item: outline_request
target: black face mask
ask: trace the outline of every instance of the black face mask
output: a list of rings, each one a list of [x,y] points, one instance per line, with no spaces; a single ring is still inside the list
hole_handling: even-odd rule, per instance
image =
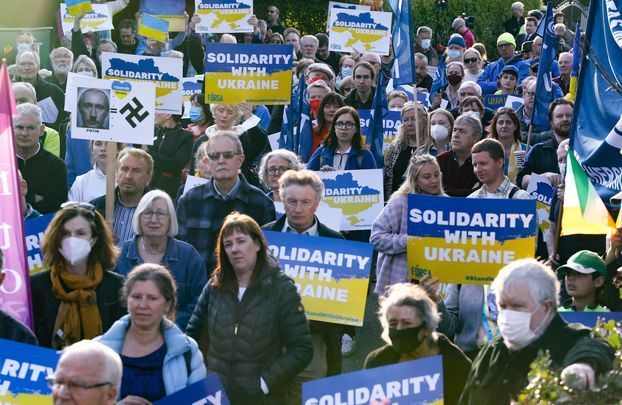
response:
[[[401,354],[411,353],[420,346],[424,338],[418,339],[419,332],[425,327],[425,323],[418,326],[410,328],[403,329],[389,328],[389,337],[392,343],[392,348]]]

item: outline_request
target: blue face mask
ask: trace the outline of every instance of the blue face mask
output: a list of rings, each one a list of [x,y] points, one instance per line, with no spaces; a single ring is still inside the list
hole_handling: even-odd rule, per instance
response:
[[[352,74],[352,67],[347,66],[343,66],[341,70],[342,76],[343,77],[351,76]]]
[[[202,108],[198,106],[192,106],[189,110],[189,117],[192,122],[196,122],[200,120],[203,112]]]
[[[447,55],[449,58],[456,59],[460,58],[461,54],[462,53],[458,50],[447,50]]]

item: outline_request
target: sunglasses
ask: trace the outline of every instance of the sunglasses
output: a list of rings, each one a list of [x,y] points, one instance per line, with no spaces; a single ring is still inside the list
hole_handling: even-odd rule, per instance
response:
[[[478,62],[478,59],[476,58],[470,58],[468,59],[464,59],[464,63],[474,63]]]
[[[207,153],[208,158],[215,161],[220,159],[221,156],[228,160],[238,155],[240,155],[240,153],[232,151],[227,151],[223,152],[211,152]]]
[[[95,206],[89,203],[84,202],[68,201],[60,205],[61,209],[72,208],[76,207],[84,209],[93,212],[95,211]]]

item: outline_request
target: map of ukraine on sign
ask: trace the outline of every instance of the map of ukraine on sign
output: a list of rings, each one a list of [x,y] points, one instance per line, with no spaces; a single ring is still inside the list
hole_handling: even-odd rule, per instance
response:
[[[329,22],[329,51],[345,52],[358,51],[359,53],[370,52],[375,52],[381,55],[387,55],[389,52],[390,44],[391,22],[392,14],[387,12],[374,12],[362,10],[345,10],[332,8],[330,11]]]
[[[253,32],[253,27],[247,22],[253,13],[253,0],[195,0],[195,10],[200,19],[196,27],[196,33],[224,33]]]

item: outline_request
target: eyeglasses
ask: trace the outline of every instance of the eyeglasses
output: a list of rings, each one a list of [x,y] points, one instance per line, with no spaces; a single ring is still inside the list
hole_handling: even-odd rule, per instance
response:
[[[287,167],[269,167],[268,170],[268,174],[271,175],[281,175],[290,169]]]
[[[159,211],[153,211],[155,212],[149,211],[145,211],[140,214],[141,218],[146,219],[152,219],[154,215],[155,216],[157,220],[161,221],[169,217],[171,215],[167,212]]]
[[[338,121],[336,122],[335,123],[335,127],[339,129],[351,129],[355,128],[356,124],[356,123],[349,121]]]
[[[238,155],[240,155],[240,153],[232,151],[226,151],[224,152],[211,152],[207,153],[208,158],[215,161],[220,159],[221,156],[225,159],[229,160]]]
[[[84,209],[93,212],[95,211],[95,206],[89,203],[84,202],[68,201],[60,205],[61,209],[72,208],[76,207]]]
[[[464,63],[466,64],[470,63],[474,63],[478,62],[478,59],[476,58],[470,58],[468,59],[464,59]]]
[[[92,384],[81,383],[72,381],[57,380],[54,376],[50,376],[45,378],[50,388],[55,389],[59,389],[63,385],[70,391],[84,390],[88,390],[105,386],[110,385],[110,386],[114,385],[110,382],[104,382]]]

